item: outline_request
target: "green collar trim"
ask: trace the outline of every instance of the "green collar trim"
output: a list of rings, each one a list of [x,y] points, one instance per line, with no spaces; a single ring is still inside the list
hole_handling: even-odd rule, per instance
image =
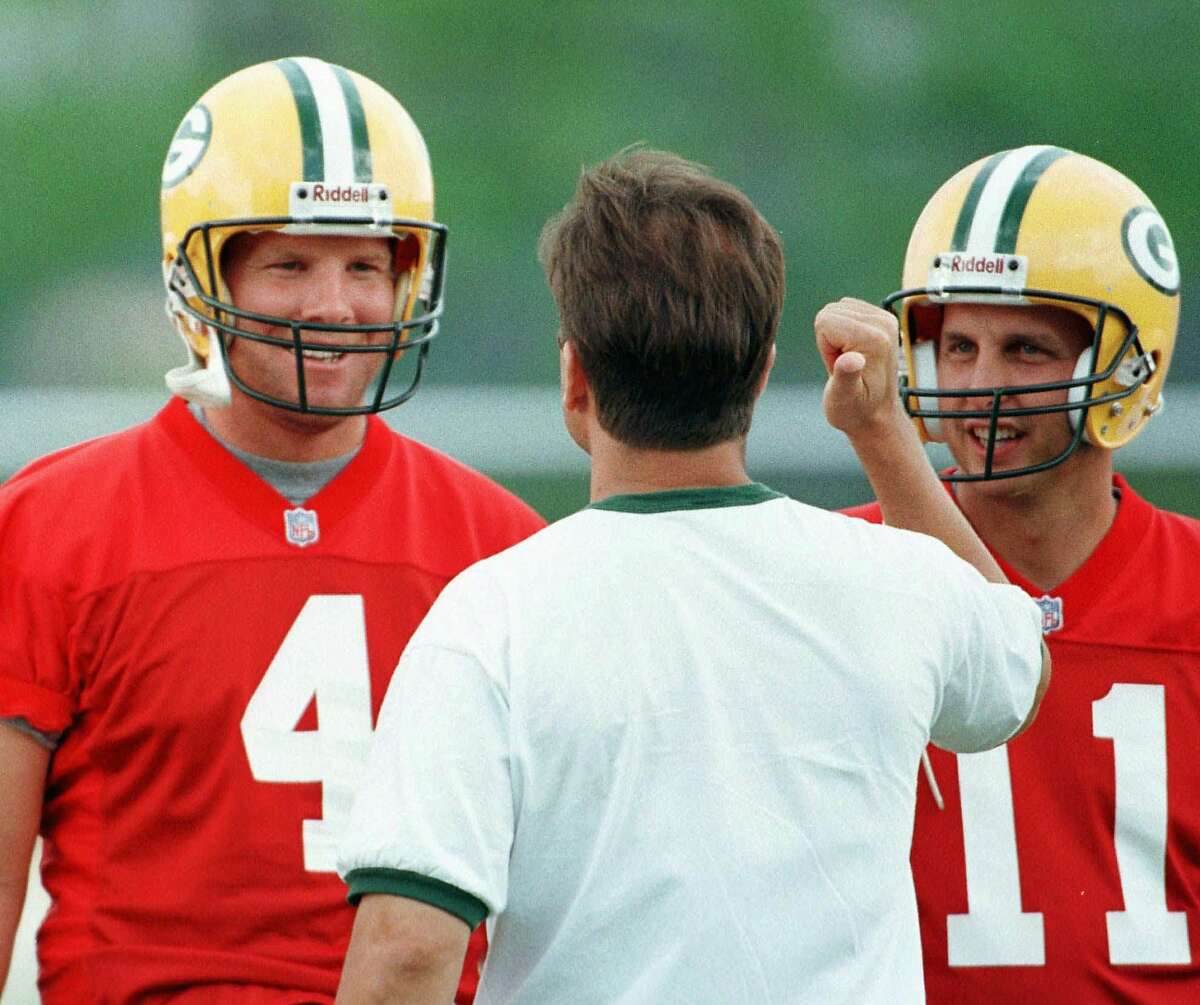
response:
[[[785,497],[780,493],[760,483],[751,483],[742,485],[702,488],[693,488],[644,493],[626,494],[611,496],[590,505],[590,509],[639,514],[649,514],[684,510],[720,508],[751,505]]]

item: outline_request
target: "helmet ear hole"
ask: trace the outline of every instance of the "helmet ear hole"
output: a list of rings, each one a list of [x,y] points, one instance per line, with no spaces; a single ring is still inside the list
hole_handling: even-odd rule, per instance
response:
[[[410,233],[402,235],[396,235],[393,239],[394,243],[393,268],[398,273],[404,272],[413,269],[421,258],[421,242],[415,235]]]
[[[918,388],[938,388],[937,365],[938,342],[932,339],[921,340],[912,344],[913,376],[913,385]],[[939,440],[943,437],[939,419],[928,417],[920,418],[930,439]],[[937,410],[939,398],[932,397],[918,397],[918,408],[924,411]]]
[[[936,339],[940,333],[944,317],[944,306],[927,302],[917,302],[910,305],[907,310],[908,330],[910,339],[914,342],[925,340]]]
[[[1086,378],[1092,373],[1092,346],[1085,348],[1078,358],[1072,376],[1072,380],[1081,380]],[[1069,389],[1067,400],[1069,404],[1076,404],[1084,402],[1087,398],[1090,389],[1088,384],[1078,384]],[[1071,430],[1075,432],[1083,418],[1087,413],[1087,409],[1073,409],[1067,412]]]

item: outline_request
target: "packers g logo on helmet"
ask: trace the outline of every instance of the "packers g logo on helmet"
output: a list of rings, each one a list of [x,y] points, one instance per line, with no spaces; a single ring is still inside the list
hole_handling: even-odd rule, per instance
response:
[[[172,138],[163,166],[161,205],[164,279],[168,314],[188,349],[189,361],[165,376],[172,392],[206,405],[228,405],[231,383],[250,396],[288,410],[340,415],[375,412],[400,404],[415,392],[442,310],[446,228],[433,220],[433,185],[427,150],[418,128],[396,99],[373,81],[344,68],[305,56],[252,65],[218,82],[189,110]],[[222,272],[222,251],[236,234],[266,230],[308,236],[332,235],[386,238],[392,240],[396,273],[394,321],[384,325],[338,325],[253,314],[233,305]],[[306,394],[304,351],[368,353],[380,363],[374,383],[361,404],[338,408],[313,406]],[[297,383],[295,399],[276,397],[247,385],[228,356],[234,338],[268,343],[295,353]],[[411,378],[396,379],[398,358],[415,352]],[[343,341],[306,341],[305,333],[344,333]],[[263,325],[287,332],[286,336],[262,334]],[[259,331],[238,324],[246,319],[258,323]]]
[[[1162,388],[1174,346],[1179,310],[1179,266],[1167,226],[1144,193],[1125,176],[1094,159],[1055,146],[1027,146],[981,159],[958,172],[934,194],[916,223],[906,253],[902,287],[883,302],[899,316],[904,368],[900,394],[924,441],[942,438],[941,422],[953,419],[988,418],[989,428],[984,472],[976,475],[949,473],[946,480],[965,481],[1011,477],[1049,468],[1065,461],[1083,441],[1112,450],[1132,440],[1162,405]],[[1091,345],[1081,354],[1070,380],[1036,386],[1037,391],[1066,390],[1062,404],[1022,411],[1009,405],[1008,397],[1031,392],[1030,386],[946,389],[938,388],[936,352],[942,306],[954,302],[1056,306],[1080,314],[1094,331]],[[993,471],[992,464],[999,419],[1034,412],[1063,412],[1073,432],[1070,444],[1057,457],[1028,467]],[[989,408],[963,411],[946,407],[954,398],[991,398]]]
[[[1122,240],[1125,251],[1134,267],[1143,278],[1158,290],[1171,296],[1179,292],[1180,274],[1173,243],[1162,218],[1152,206],[1139,206],[1129,211],[1122,223]]]
[[[204,104],[197,104],[188,112],[172,139],[162,170],[162,188],[170,188],[182,181],[196,166],[207,150],[212,130],[211,116]]]

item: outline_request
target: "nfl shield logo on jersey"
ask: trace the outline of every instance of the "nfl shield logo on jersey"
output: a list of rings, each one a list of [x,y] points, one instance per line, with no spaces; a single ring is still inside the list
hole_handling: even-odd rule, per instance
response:
[[[319,537],[319,529],[317,512],[298,507],[294,509],[284,511],[285,527],[285,534],[288,542],[299,547],[304,547],[315,543]]]
[[[1063,624],[1063,604],[1061,598],[1044,595],[1034,600],[1042,611],[1042,630],[1043,634],[1059,630]]]

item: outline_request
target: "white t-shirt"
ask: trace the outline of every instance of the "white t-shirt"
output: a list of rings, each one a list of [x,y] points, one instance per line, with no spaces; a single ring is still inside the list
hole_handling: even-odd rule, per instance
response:
[[[383,706],[374,748],[339,861],[353,893],[390,892],[438,904],[472,923],[487,910],[490,945],[477,1002],[606,1003],[923,1002],[919,931],[908,859],[919,758],[929,739],[955,751],[977,751],[1005,742],[1027,717],[1041,670],[1041,615],[1035,604],[1016,587],[992,585],[934,539],[810,508],[757,485],[616,497],[575,515],[461,574],[447,587],[406,649]]]

